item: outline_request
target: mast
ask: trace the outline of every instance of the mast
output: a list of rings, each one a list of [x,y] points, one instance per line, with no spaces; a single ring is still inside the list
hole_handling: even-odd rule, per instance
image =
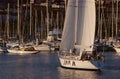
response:
[[[32,5],[31,0],[30,1],[30,37],[31,35],[31,31],[32,23],[31,25],[32,19],[31,20],[32,17]]]
[[[10,4],[8,2],[7,13],[7,38],[9,38],[9,14]]]
[[[38,41],[37,32],[37,10],[35,8],[35,35],[36,41],[36,45],[38,45]]]
[[[14,27],[15,29],[15,19],[13,17],[13,30],[12,34],[13,32],[12,36],[14,37],[15,32]],[[15,5],[12,7],[14,8],[13,13],[15,13]]]
[[[35,38],[37,35],[37,10],[35,8]]]
[[[0,15],[0,34],[1,36],[0,39],[1,37],[4,38],[3,36],[5,35],[2,35],[4,32],[2,26],[2,15]]]
[[[100,20],[100,8],[101,0],[97,1],[99,2],[98,7],[98,32],[97,30],[98,34],[98,38],[100,39],[100,23],[101,25]]]
[[[57,37],[58,39],[58,35],[59,23],[59,12],[57,12],[57,29],[56,27],[57,31]]]
[[[49,29],[49,2],[50,1],[46,0],[47,5],[46,8],[47,20],[47,35],[48,37]]]
[[[75,33],[74,33],[75,35],[74,39],[75,38],[74,42],[74,46],[77,42],[77,32],[78,20],[78,0],[76,0],[75,9]]]
[[[25,32],[25,29],[27,32],[25,34],[26,37],[29,36],[29,32],[28,31],[29,31],[29,28],[27,28],[28,26],[27,25],[28,25],[29,21],[28,21],[28,5],[29,5],[29,1],[28,0],[26,1],[26,7],[25,7],[25,22],[23,22],[24,24],[23,28],[24,28],[24,32],[23,33]],[[25,28],[24,27],[25,27]]]
[[[32,5],[34,2],[34,0],[30,0],[30,37],[32,34]]]
[[[101,11],[100,23],[100,42],[102,42],[102,37],[103,29],[102,24],[103,26],[103,17],[102,19],[103,13]]]
[[[53,9],[51,12],[51,18],[50,23],[53,28],[54,28],[53,25],[54,27],[53,22],[53,17],[54,19],[53,14]]]
[[[105,13],[104,8],[102,12],[103,12],[103,22],[104,26],[103,26],[105,30],[105,39],[107,39],[107,33],[108,33],[106,21],[105,17]]]
[[[115,29],[113,29],[114,25],[113,27],[114,23],[113,22],[114,22],[113,18],[114,20],[114,0],[112,0],[112,38],[113,40],[113,34],[114,36],[113,32],[114,34],[113,30]]]
[[[17,6],[18,14],[18,18],[17,22],[19,23],[17,23],[18,29],[17,27],[18,33],[19,44],[20,46],[20,37],[21,39],[20,35],[21,37],[20,32],[20,9],[19,0],[17,0],[17,2],[18,8]]]
[[[105,30],[103,26],[104,22],[104,10],[103,5],[103,1],[100,0],[101,9],[100,16],[101,14],[100,19],[100,40],[101,44],[103,41],[103,28]]]
[[[117,33],[118,29],[118,0],[117,0],[116,5],[116,36],[118,36],[118,31]]]
[[[42,9],[40,13],[41,15],[41,22],[40,33],[41,31],[40,35],[40,39],[41,39],[45,38],[42,36],[44,36],[43,31],[43,23],[44,25],[43,18],[43,12]]]

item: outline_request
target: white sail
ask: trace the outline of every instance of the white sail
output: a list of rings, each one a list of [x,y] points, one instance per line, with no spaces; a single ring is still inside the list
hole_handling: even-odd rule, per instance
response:
[[[75,24],[75,10],[76,0],[69,0],[68,3],[68,7],[67,8],[65,20],[63,33],[62,36],[63,34],[61,44],[61,50],[68,50],[72,48],[73,48],[74,44],[74,33],[75,29],[74,31],[75,27],[74,28]]]
[[[95,1],[93,0],[69,0],[68,3],[68,7],[66,13],[65,21],[64,26],[63,35],[61,45],[61,50],[64,50],[62,49],[67,50],[72,49],[74,46],[74,41],[77,43],[75,44],[85,47],[86,51],[92,51],[93,47],[94,46],[92,46],[94,42],[95,26],[95,19],[96,21],[95,16],[96,18],[95,14],[96,16],[95,11]],[[75,29],[76,26],[76,31]],[[76,13],[77,12],[79,13]]]
[[[96,16],[95,11],[95,0],[78,0],[78,20],[77,24],[78,22],[77,29],[77,45],[82,45],[80,46],[88,47],[88,50],[86,47],[86,51],[92,51],[93,47],[93,45],[90,49],[91,44],[92,46],[94,42],[95,26],[95,19],[96,21],[95,17],[96,18],[95,14]]]

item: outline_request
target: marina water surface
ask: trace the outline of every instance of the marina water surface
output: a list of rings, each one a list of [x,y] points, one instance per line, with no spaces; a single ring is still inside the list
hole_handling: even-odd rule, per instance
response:
[[[104,53],[106,58],[106,60],[103,69],[100,71],[90,71],[80,70],[66,69],[61,67],[60,64],[58,57],[58,53],[56,52],[54,52],[46,53],[43,52],[41,53],[30,55],[10,55],[6,53],[0,54],[0,79],[119,79],[120,77],[120,57],[118,54],[117,56],[115,52],[108,52]]]

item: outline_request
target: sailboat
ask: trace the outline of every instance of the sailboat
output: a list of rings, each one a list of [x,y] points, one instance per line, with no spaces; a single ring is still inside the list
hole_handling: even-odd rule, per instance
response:
[[[31,46],[24,45],[21,41],[22,40],[21,38],[21,34],[20,30],[21,32],[20,27],[21,29],[20,24],[20,14],[19,16],[20,13],[19,8],[20,10],[19,4],[19,0],[18,1],[18,31],[19,41],[19,45],[17,46],[15,46],[7,50],[10,54],[18,54],[22,55],[27,54],[33,54],[39,52],[37,51]]]
[[[44,40],[43,42],[42,40],[42,44],[38,45],[37,41],[36,44],[34,47],[35,50],[42,51],[54,51],[56,49],[52,46],[51,46],[48,40]],[[48,12],[49,6],[49,2],[50,1],[46,0],[47,5],[46,6],[47,21],[47,29],[46,27],[47,31],[47,35],[48,35],[49,29],[49,10]]]
[[[59,54],[58,54],[60,62],[62,67],[66,68],[75,69],[95,70],[100,70],[103,66],[104,57],[103,54],[97,53],[94,49],[94,44],[95,26],[96,17],[95,10],[95,0],[68,0],[68,2],[66,14],[64,26],[62,40],[61,42]]]

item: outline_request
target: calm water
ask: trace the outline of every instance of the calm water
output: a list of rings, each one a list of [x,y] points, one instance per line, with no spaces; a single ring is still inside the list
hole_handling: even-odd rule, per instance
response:
[[[22,56],[16,55],[0,54],[0,79],[120,79],[120,56],[115,55],[115,53],[113,53],[107,52],[109,53],[105,53],[106,57],[106,62],[104,68],[103,67],[102,71],[91,71],[77,70],[65,69],[60,67],[60,64],[58,58],[57,53],[40,53],[32,55],[26,55]]]

